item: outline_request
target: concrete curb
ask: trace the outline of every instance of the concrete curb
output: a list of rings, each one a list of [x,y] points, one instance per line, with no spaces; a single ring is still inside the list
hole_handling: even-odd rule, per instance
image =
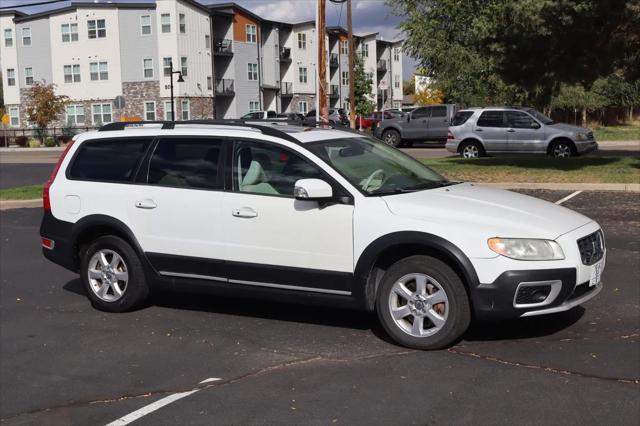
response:
[[[42,206],[42,199],[31,199],[27,200],[0,200],[0,211],[7,210],[25,208],[33,208]]]

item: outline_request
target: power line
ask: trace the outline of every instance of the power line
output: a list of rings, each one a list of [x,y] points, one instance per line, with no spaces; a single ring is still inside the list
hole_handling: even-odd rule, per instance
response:
[[[18,4],[20,3],[10,6],[4,6],[0,7],[0,9],[10,9],[21,8],[31,6],[45,5],[67,1],[69,0],[46,0],[48,1],[43,1],[24,4]]]

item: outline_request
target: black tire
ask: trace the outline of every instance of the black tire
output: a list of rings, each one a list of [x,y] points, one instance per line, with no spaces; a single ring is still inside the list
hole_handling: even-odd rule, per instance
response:
[[[388,129],[390,130],[385,130],[382,135],[382,139],[385,144],[396,147],[400,147],[402,143],[401,135],[398,131],[393,129]]]
[[[403,346],[416,349],[427,350],[441,349],[449,346],[458,340],[467,329],[471,320],[470,304],[467,292],[459,276],[447,264],[433,257],[416,255],[403,259],[395,263],[385,272],[378,290],[376,301],[376,309],[379,320],[387,333],[394,341]],[[403,329],[393,318],[391,312],[393,288],[397,281],[410,274],[423,274],[433,278],[445,293],[447,299],[446,318],[441,328],[432,334],[420,337],[413,336]],[[413,320],[415,322],[415,317],[407,316]]]
[[[559,139],[554,141],[549,145],[548,154],[555,158],[568,158],[576,156],[577,152],[575,146],[572,141],[563,139]]]
[[[459,149],[459,153],[462,158],[477,158],[487,156],[483,146],[480,142],[476,141],[466,141],[468,142],[463,142]],[[474,152],[478,154],[475,156],[467,156],[468,153],[472,153]]]
[[[141,262],[135,250],[125,241],[119,237],[111,235],[96,238],[81,255],[80,277],[92,305],[97,309],[108,312],[127,312],[140,306],[148,297],[150,292]],[[94,290],[89,275],[90,263],[94,255],[101,251],[112,252],[119,255],[122,261],[119,268],[127,273],[128,277],[121,296],[116,300],[110,301],[101,299]],[[110,295],[115,295],[115,291],[112,286]],[[96,281],[97,285],[105,281]],[[106,292],[105,297],[111,296]]]

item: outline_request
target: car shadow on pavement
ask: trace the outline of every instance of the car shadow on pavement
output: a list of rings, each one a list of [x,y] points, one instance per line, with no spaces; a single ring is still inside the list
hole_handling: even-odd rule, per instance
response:
[[[610,165],[619,161],[618,157],[581,157],[565,159],[559,159],[541,156],[520,155],[522,156],[502,156],[488,157],[469,159],[455,159],[459,162],[479,167],[488,167],[503,166],[516,167],[528,169],[542,169],[566,171],[578,170],[586,167]]]

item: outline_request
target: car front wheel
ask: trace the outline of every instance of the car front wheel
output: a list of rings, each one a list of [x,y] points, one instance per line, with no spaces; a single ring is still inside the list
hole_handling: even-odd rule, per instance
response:
[[[383,133],[383,139],[384,143],[391,146],[398,147],[401,145],[401,137],[398,131],[394,130],[388,130]]]
[[[458,275],[445,263],[435,258],[427,256],[412,256],[396,262],[388,269],[383,277],[376,302],[377,314],[386,332],[399,344],[411,348],[427,350],[444,348],[458,340],[467,329],[471,319],[470,306],[467,293]]]
[[[551,146],[549,151],[552,156],[556,158],[568,158],[574,156],[575,154],[574,148],[570,142],[564,141],[555,141]]]

